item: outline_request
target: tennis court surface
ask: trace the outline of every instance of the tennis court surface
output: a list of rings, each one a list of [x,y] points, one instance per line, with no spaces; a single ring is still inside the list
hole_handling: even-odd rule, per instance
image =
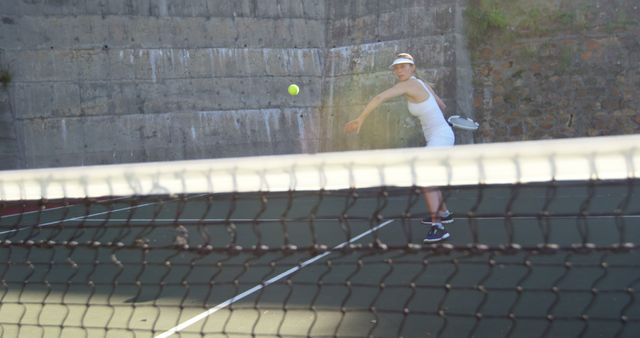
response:
[[[640,136],[622,136],[484,145],[457,146],[452,149],[404,149],[328,154],[285,156],[4,172],[0,176],[0,280],[0,335],[4,337],[633,337],[640,331],[640,257],[637,246],[640,241]],[[435,244],[422,243],[428,228],[419,221],[428,214],[419,186],[439,186],[456,221],[447,226],[452,238]]]

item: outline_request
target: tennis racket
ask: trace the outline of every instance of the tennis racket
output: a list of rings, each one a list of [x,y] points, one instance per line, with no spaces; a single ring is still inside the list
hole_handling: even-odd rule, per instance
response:
[[[453,127],[464,130],[468,130],[473,131],[477,130],[479,127],[479,123],[476,122],[469,118],[460,116],[458,115],[452,115],[454,116],[450,116],[447,120],[449,124]]]

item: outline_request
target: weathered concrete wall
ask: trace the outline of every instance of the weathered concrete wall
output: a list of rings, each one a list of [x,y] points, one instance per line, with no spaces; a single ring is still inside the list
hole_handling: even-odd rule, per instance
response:
[[[447,0],[359,1],[345,1],[333,0],[329,6],[330,18],[327,42],[332,44],[326,60],[323,106],[325,115],[323,129],[327,133],[322,149],[330,150],[385,148],[422,146],[425,142],[417,120],[409,114],[404,99],[398,99],[385,104],[370,115],[357,136],[345,136],[341,130],[344,123],[356,117],[374,95],[393,85],[395,78],[387,67],[398,52],[409,52],[416,59],[418,77],[434,84],[435,90],[448,106],[446,114],[450,115],[458,111],[456,73],[458,66],[456,43],[459,38],[456,34],[456,12],[459,8],[459,1]]]
[[[13,156],[6,148],[19,149],[25,167],[38,167],[183,159],[317,151],[318,130],[326,20],[325,0],[133,1],[23,1],[0,2],[0,45],[13,77],[7,91],[12,108],[2,105],[2,115],[12,110],[16,147],[3,141],[3,158]],[[285,94],[288,83],[299,83],[304,90],[295,98]]]
[[[9,92],[9,88],[11,81],[11,76],[9,70],[9,66],[5,59],[5,55],[4,50],[0,49],[0,170],[7,169],[12,169],[20,167],[21,153],[18,147],[19,143],[16,136],[14,111],[12,106]]]
[[[0,84],[0,170],[7,169],[13,169],[20,166],[20,159],[17,138],[15,132],[15,120],[13,116],[8,93],[6,89]]]
[[[474,115],[483,125],[476,135],[457,131],[457,143],[505,141],[576,136],[634,133],[640,131],[640,75],[639,4],[634,0],[512,0],[160,0],[18,0],[0,2],[0,68],[8,68],[13,80],[0,91],[0,168],[38,167],[379,148],[418,146],[425,144],[416,119],[410,116],[402,98],[385,104],[370,116],[358,137],[342,133],[343,124],[357,115],[372,96],[393,84],[394,78],[386,67],[397,52],[406,51],[416,56],[419,77],[431,82],[448,106],[446,114]],[[465,8],[475,9],[480,4],[487,5],[491,15],[483,18],[487,31],[474,24]],[[285,94],[288,83],[299,83],[303,89],[297,98]],[[470,55],[467,49],[467,38],[472,46]]]
[[[456,111],[456,48],[455,19],[458,0],[367,1],[317,0],[156,1],[134,0],[88,1],[22,1],[0,3],[1,23],[0,44],[13,76],[8,93],[13,119],[4,124],[15,135],[2,156],[16,156],[21,160],[7,166],[40,167],[270,154],[416,146],[424,143],[418,124],[400,100],[385,105],[368,122],[360,136],[344,136],[341,125],[354,116],[375,93],[391,85],[394,79],[386,67],[398,51],[408,51],[417,57],[421,77],[436,84],[436,89],[450,107],[450,113]],[[298,83],[302,89],[300,96],[290,97],[285,93],[288,83]]]
[[[640,132],[640,2],[633,0],[601,1],[595,0],[541,0],[537,1],[519,0],[499,0],[495,9],[479,9],[494,11],[494,17],[503,18],[502,22],[493,22],[496,26],[483,33],[473,50],[475,111],[482,125],[477,135],[477,142],[490,142],[586,136],[630,134]],[[492,23],[484,17],[482,24]]]

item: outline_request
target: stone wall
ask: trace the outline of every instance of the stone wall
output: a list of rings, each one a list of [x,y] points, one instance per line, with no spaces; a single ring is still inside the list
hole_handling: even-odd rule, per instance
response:
[[[57,1],[21,0],[0,2],[0,47],[13,78],[7,92],[12,111],[7,114],[8,105],[2,105],[2,114],[15,116],[13,128],[25,167],[41,167],[185,159],[317,151],[318,123],[320,104],[326,20],[324,0],[147,1],[143,0],[77,1]],[[298,97],[287,96],[286,89],[290,82],[299,83],[304,89]],[[13,153],[3,151],[2,157],[10,157]],[[3,138],[3,147],[11,147]]]
[[[364,1],[345,1],[333,0],[330,7],[330,19],[327,41],[332,44],[326,60],[323,105],[323,129],[326,133],[323,149],[330,150],[387,148],[423,146],[425,142],[417,120],[407,112],[406,100],[400,98],[384,104],[371,114],[363,126],[359,135],[346,136],[342,131],[343,124],[356,117],[372,97],[393,85],[396,79],[387,67],[398,52],[409,52],[416,60],[418,77],[432,83],[436,92],[448,104],[447,115],[457,112],[459,103],[456,97],[457,81],[456,77],[457,65],[456,44],[459,37],[456,33],[456,13],[461,11],[457,1],[446,0]]]
[[[0,170],[7,169],[12,169],[20,167],[19,158],[19,153],[18,144],[15,132],[15,121],[13,116],[8,93],[1,83],[0,86]]]
[[[387,67],[397,52],[406,51],[416,56],[419,77],[431,82],[449,107],[445,113],[473,116],[483,125],[477,133],[457,132],[457,143],[486,142],[631,133],[638,132],[640,124],[638,90],[640,82],[639,4],[634,0],[349,0],[59,0],[20,0],[0,2],[0,68],[9,70],[12,81],[0,89],[0,161],[3,169],[224,157],[236,156],[421,146],[425,144],[416,119],[410,116],[402,98],[386,103],[370,116],[358,136],[342,133],[343,124],[357,115],[372,97],[395,82]],[[301,95],[292,98],[285,92],[289,83],[299,83]]]
[[[640,86],[640,4],[637,0],[598,1],[594,0],[529,1],[521,0],[495,0],[491,1],[472,1],[470,8],[475,11],[472,25],[483,33],[470,38],[473,43],[474,95],[474,108],[482,126],[476,137],[478,142],[491,142],[636,133],[640,131],[640,98],[637,93]]]
[[[456,0],[349,1],[333,0],[200,0],[189,1],[101,0],[67,1],[21,0],[1,3],[0,48],[14,78],[7,91],[8,104],[1,109],[12,119],[0,126],[13,132],[12,144],[6,142],[2,156],[18,156],[20,161],[6,166],[41,167],[326,151],[417,146],[425,144],[416,121],[409,113],[401,99],[391,102],[377,111],[358,136],[344,136],[342,125],[357,114],[371,97],[393,83],[394,79],[387,67],[397,52],[407,51],[416,55],[420,75],[432,83],[454,113],[458,104],[457,53],[458,38],[456,21],[461,9]],[[298,83],[302,88],[300,96],[290,97],[285,93],[288,83]]]

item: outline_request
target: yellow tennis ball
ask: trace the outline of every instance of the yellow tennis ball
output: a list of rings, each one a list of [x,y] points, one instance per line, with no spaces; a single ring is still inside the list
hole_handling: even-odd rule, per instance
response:
[[[293,96],[294,96],[298,95],[300,90],[299,86],[295,84],[290,84],[288,88],[288,93]]]

